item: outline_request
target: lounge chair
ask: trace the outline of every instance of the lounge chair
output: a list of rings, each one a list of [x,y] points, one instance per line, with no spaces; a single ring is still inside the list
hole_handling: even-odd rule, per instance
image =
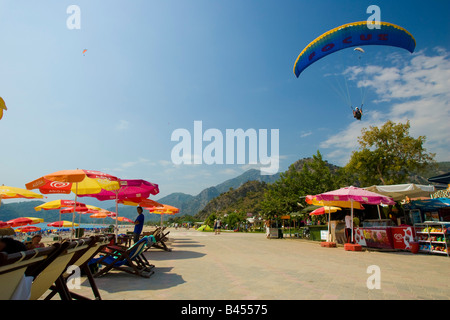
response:
[[[39,264],[51,257],[54,252],[58,249],[55,245],[51,247],[40,248],[24,251],[18,253],[8,254],[0,251],[0,282],[1,286],[0,295],[0,300],[9,300],[14,297],[14,294],[26,275],[25,273],[28,267]]]
[[[69,260],[68,266],[74,265],[84,272],[87,277],[95,298],[95,300],[101,300],[101,297],[90,269],[88,265],[88,262],[97,255],[98,252],[108,245],[111,239],[111,236],[97,236],[91,237],[92,241],[89,243],[87,248],[83,251],[81,250],[75,253],[70,262]],[[67,279],[71,276],[66,273],[62,273],[60,276],[60,283],[64,284],[65,289],[69,292],[71,299],[82,300],[91,300],[86,297],[74,292],[69,290],[66,285]],[[46,301],[50,299],[59,292],[58,288],[54,285],[49,288],[53,291],[45,298]]]
[[[53,260],[48,263],[42,263],[35,269],[26,272],[34,278],[31,289],[31,295],[30,300],[37,300],[54,284],[62,300],[71,300],[70,292],[68,290],[66,284],[62,279],[61,275],[66,269],[69,263],[76,253],[87,250],[92,239],[88,238],[89,239],[81,239],[74,241],[62,243],[60,249],[55,252],[57,255]]]
[[[168,248],[166,244],[164,243],[168,240],[167,236],[170,232],[164,233],[163,230],[166,228],[163,228],[154,234],[155,239],[155,243],[152,244],[153,247],[164,250],[169,252],[173,250],[169,248]]]
[[[104,255],[102,257],[91,259],[90,264],[97,263],[103,266],[98,272],[94,274],[94,277],[99,277],[107,273],[113,269],[127,272],[128,273],[148,278],[154,273],[151,266],[142,254],[149,241],[148,237],[144,237],[129,248],[118,245],[111,245],[107,246],[106,250],[102,250],[100,253]]]

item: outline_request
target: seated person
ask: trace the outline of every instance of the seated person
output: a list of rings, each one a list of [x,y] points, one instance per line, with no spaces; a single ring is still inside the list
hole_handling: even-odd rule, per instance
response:
[[[42,240],[42,236],[40,235],[35,235],[34,237],[33,235],[31,242],[27,245],[27,249],[31,249],[40,248],[44,247],[44,244],[40,242]]]
[[[0,252],[4,252],[8,254],[16,253],[22,251],[26,251],[27,249],[25,245],[21,242],[17,240],[10,238],[6,237],[4,238],[0,238]]]
[[[356,108],[353,112],[354,119],[355,117],[357,120],[361,120],[362,114],[362,107],[360,110],[357,106]]]

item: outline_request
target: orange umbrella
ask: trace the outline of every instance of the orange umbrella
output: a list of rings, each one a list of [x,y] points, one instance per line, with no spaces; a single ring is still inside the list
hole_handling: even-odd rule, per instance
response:
[[[169,205],[163,204],[162,206],[156,207],[147,207],[144,209],[149,210],[150,213],[159,214],[161,215],[161,227],[163,224],[163,218],[164,214],[173,215],[179,213],[179,209],[175,207]]]

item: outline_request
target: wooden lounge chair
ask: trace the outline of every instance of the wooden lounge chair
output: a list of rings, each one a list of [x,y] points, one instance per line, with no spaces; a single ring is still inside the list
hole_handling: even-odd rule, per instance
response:
[[[50,246],[52,247],[40,248],[11,254],[7,254],[3,252],[0,252],[0,282],[1,286],[0,295],[0,300],[10,300],[13,296],[17,288],[26,275],[25,273],[28,267],[39,264],[53,256],[51,255],[59,248],[56,246]]]
[[[74,255],[78,252],[82,251],[84,252],[88,247],[91,240],[90,238],[86,240],[82,239],[70,242],[63,242],[60,248],[57,252],[57,256],[53,260],[48,263],[43,263],[27,273],[34,277],[31,289],[31,295],[30,300],[37,300],[54,284],[62,300],[68,300],[72,299],[65,283],[60,276],[66,269]]]
[[[164,233],[163,230],[166,228],[163,228],[154,234],[155,239],[155,243],[152,244],[152,248],[153,247],[164,250],[169,252],[173,250],[169,248],[168,248],[166,244],[165,243],[168,239],[167,240],[167,236],[170,232]]]
[[[99,258],[92,259],[90,263],[97,263],[103,266],[98,272],[94,274],[94,277],[99,277],[107,273],[113,269],[122,271],[144,277],[149,278],[154,272],[148,264],[148,262],[142,254],[148,242],[148,238],[144,237],[129,248],[118,245],[113,245],[107,246],[106,250],[102,250],[100,253],[104,255]]]
[[[89,261],[96,256],[98,252],[108,245],[111,239],[111,236],[94,236],[96,237],[91,237],[92,239],[85,250],[80,250],[74,254],[73,258],[69,261],[68,266],[74,265],[84,272],[87,277],[95,298],[95,300],[101,300],[100,294],[88,264]],[[74,292],[69,290],[66,285],[67,279],[71,276],[66,273],[60,275],[60,282],[64,285],[64,289],[68,291],[71,299],[82,300],[91,300],[86,297]],[[54,285],[49,288],[53,291],[45,298],[46,301],[50,299],[59,292],[58,288]]]

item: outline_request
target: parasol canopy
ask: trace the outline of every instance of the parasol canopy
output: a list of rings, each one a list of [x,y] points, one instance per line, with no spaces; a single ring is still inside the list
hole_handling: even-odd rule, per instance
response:
[[[67,228],[72,227],[72,222],[68,221],[58,221],[51,223],[47,224],[47,226],[52,227],[56,227],[58,228],[65,227]],[[74,223],[74,226],[80,226],[76,223]]]
[[[309,204],[319,206],[334,206],[344,208],[351,208],[352,204],[351,205],[351,201],[328,201],[318,200],[316,196],[315,196],[310,195],[306,196],[305,201]],[[353,200],[353,205],[354,209],[364,210],[364,208],[361,204],[360,202],[354,201]]]
[[[59,193],[68,194],[71,192],[75,193],[75,203],[77,203],[77,196],[83,194],[93,194],[98,193],[103,190],[115,190],[119,189],[118,177],[113,176],[99,171],[89,170],[83,170],[78,169],[74,170],[64,170],[55,172],[42,177],[26,184],[26,188],[29,190],[34,189],[39,189],[41,193],[48,194],[55,194]],[[74,213],[72,215],[72,229],[73,231],[76,208],[74,203]]]
[[[351,186],[336,190],[316,195],[316,200],[331,201],[356,201],[365,204],[379,205],[380,204],[393,205],[396,203],[390,197],[384,196],[377,193],[371,192],[361,188]]]
[[[393,200],[398,201],[404,200],[407,197],[412,198],[425,197],[429,197],[431,193],[435,192],[435,187],[431,185],[406,184],[399,184],[397,185],[375,185],[363,189],[369,191],[389,197],[393,198]]]
[[[328,206],[323,206],[325,207],[321,207],[317,209],[316,209],[309,214],[312,215],[322,215],[328,213],[333,213],[342,210],[342,209],[338,207]]]
[[[42,199],[44,196],[40,194],[25,189],[7,186],[2,185],[1,187],[0,185],[0,200],[5,199],[14,199],[18,198],[33,199]]]
[[[41,228],[34,226],[23,226],[25,227],[21,227],[15,230],[16,232],[27,233],[32,232],[36,232],[41,230]]]
[[[31,217],[20,217],[22,218],[18,218],[7,221],[7,224],[12,227],[17,227],[40,223],[44,222],[44,219]]]

